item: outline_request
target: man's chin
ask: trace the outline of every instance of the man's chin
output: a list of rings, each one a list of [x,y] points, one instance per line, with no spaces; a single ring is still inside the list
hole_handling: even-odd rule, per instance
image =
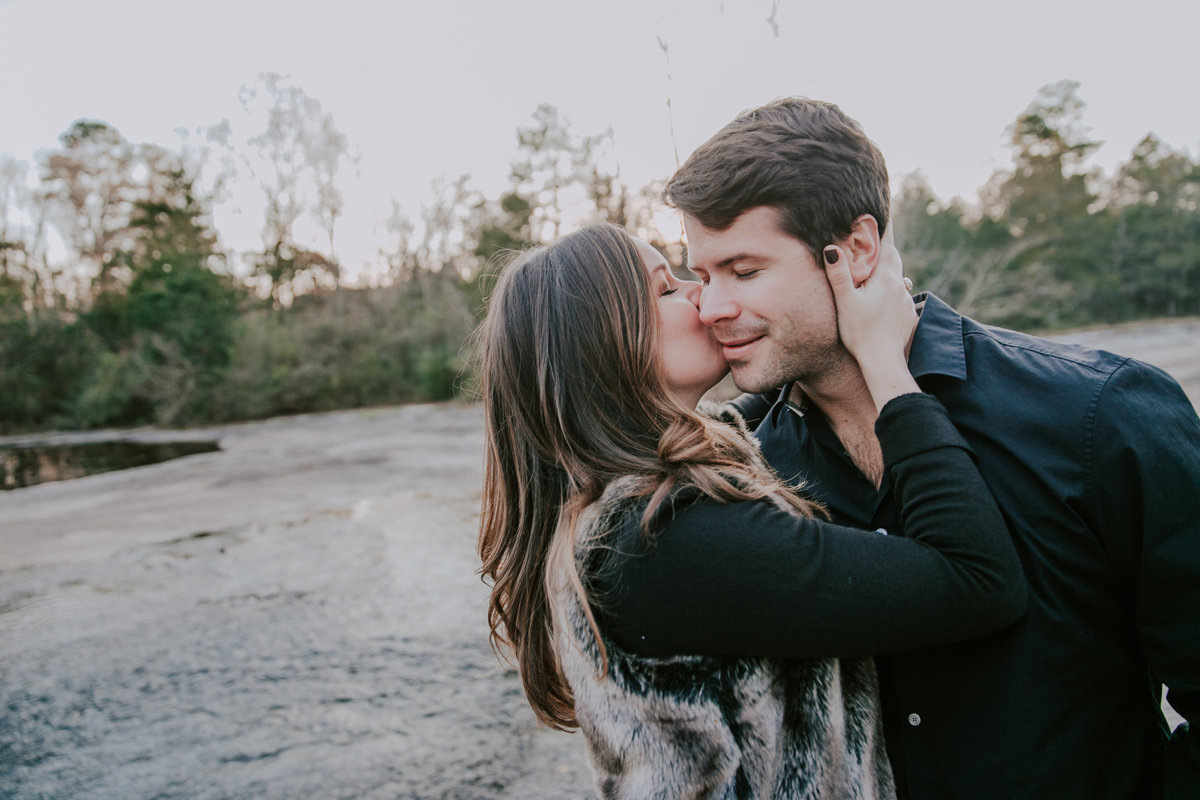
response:
[[[744,364],[741,368],[731,365],[731,373],[734,384],[740,391],[748,393],[761,393],[777,387],[764,380],[762,376],[755,373]]]

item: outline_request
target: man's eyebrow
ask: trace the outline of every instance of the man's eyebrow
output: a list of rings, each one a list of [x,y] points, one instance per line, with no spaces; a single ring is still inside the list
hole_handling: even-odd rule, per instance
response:
[[[716,268],[724,268],[732,266],[737,263],[742,261],[755,259],[759,257],[749,253],[742,252],[726,258],[716,264]]]
[[[760,257],[750,253],[742,252],[727,257],[715,263],[710,269],[717,270],[731,267],[742,261],[758,259]],[[691,269],[691,265],[687,263],[688,268]]]

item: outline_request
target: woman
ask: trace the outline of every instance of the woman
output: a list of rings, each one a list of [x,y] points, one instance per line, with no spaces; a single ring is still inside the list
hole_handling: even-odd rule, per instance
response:
[[[720,422],[696,411],[697,402],[727,371],[720,349],[698,319],[699,285],[678,280],[653,248],[608,225],[587,228],[522,256],[501,274],[482,331],[482,380],[487,426],[485,482],[479,545],[485,577],[494,582],[489,611],[493,646],[513,649],[527,696],[539,719],[559,729],[582,728],[601,797],[893,797],[894,791],[883,743],[871,653],[971,637],[1012,622],[1024,611],[1025,583],[1003,522],[960,438],[936,400],[920,393],[905,364],[904,349],[916,319],[898,272],[881,269],[859,289],[852,286],[843,257],[828,267],[844,341],[858,361],[880,414],[876,429],[907,528],[904,538],[844,528],[823,520],[819,506],[780,484],[731,410]]]

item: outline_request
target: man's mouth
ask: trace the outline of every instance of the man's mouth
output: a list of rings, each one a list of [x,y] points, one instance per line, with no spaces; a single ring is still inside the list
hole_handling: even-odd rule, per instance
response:
[[[753,345],[763,337],[761,334],[756,336],[739,338],[720,342],[723,354],[727,362],[732,362],[744,359],[748,354]]]

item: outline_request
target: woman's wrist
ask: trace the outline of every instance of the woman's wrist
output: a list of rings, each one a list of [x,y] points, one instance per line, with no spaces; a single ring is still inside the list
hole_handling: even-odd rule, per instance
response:
[[[910,372],[902,351],[888,355],[876,353],[870,358],[864,358],[858,362],[865,382],[875,404],[877,411],[881,410],[888,401],[900,395],[921,391]]]

